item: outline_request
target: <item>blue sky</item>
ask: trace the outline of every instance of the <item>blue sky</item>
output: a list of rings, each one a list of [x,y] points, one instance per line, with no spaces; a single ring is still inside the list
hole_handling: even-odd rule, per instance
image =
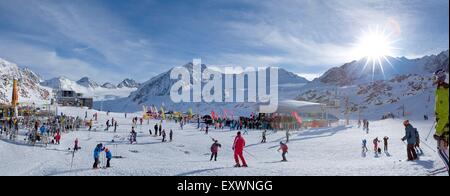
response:
[[[101,82],[110,81],[116,83],[127,77],[136,79],[142,82],[174,66],[182,65],[196,58],[202,58],[203,62],[210,65],[279,66],[304,76],[312,77],[322,73],[331,67],[340,65],[356,58],[349,52],[364,29],[380,26],[396,33],[395,56],[416,57],[438,53],[449,48],[449,0],[443,0],[314,0],[278,0],[274,1],[250,0],[182,0],[166,0],[162,1],[150,0],[35,0],[0,0],[0,57],[30,68],[47,78],[63,75],[70,78],[75,79],[85,76],[96,78]]]

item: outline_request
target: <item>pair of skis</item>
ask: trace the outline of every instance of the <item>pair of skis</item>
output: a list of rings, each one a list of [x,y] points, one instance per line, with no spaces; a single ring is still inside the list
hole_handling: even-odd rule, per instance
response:
[[[446,167],[442,167],[444,168],[434,169],[436,170],[427,171],[430,172],[426,175],[429,176],[434,176],[439,174],[448,173],[448,171]]]

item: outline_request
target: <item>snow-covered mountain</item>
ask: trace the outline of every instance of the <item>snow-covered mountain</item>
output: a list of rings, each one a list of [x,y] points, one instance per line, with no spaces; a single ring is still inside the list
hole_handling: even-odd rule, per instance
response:
[[[447,50],[437,55],[425,56],[421,58],[413,59],[408,59],[404,57],[397,58],[391,57],[386,57],[386,60],[382,60],[383,65],[382,69],[377,62],[373,69],[371,61],[367,63],[367,59],[365,58],[345,64],[339,67],[333,67],[313,82],[319,82],[327,84],[343,86],[354,84],[360,84],[378,80],[384,80],[389,79],[397,75],[418,74],[430,74],[438,69],[443,68],[448,72],[449,62],[449,51]]]
[[[112,89],[116,89],[117,88],[114,84],[107,82],[102,85],[100,86],[103,88]]]
[[[141,85],[139,83],[132,79],[127,78],[117,85],[117,88],[137,88]]]
[[[81,79],[77,81],[77,85],[78,84],[85,87],[90,88],[98,88],[99,86],[96,82],[91,79],[87,77],[85,77],[81,78]]]
[[[129,96],[132,91],[136,90],[136,88],[122,88],[118,89],[116,86],[111,83],[107,82],[101,86],[98,85],[98,83],[89,78],[85,77],[77,81],[74,81],[68,78],[62,76],[60,77],[54,78],[41,82],[41,85],[49,87],[54,89],[73,90],[77,92],[82,94],[87,97],[93,97],[95,101],[108,100],[120,98]]]
[[[13,79],[16,78],[19,80],[18,84],[20,97],[19,98],[19,103],[23,102],[38,103],[45,102],[49,100],[50,96],[50,88],[45,88],[39,85],[41,78],[31,70],[27,68],[21,68],[16,64],[12,63],[0,58],[0,103],[8,103],[11,101],[12,91],[12,87]]]
[[[397,116],[403,116],[403,112],[409,118],[421,118],[425,115],[434,116],[434,87],[432,83],[433,72],[439,69],[445,69],[448,73],[449,59],[449,51],[447,50],[437,55],[425,56],[421,58],[413,59],[408,59],[404,57],[398,58],[388,58],[392,65],[384,65],[384,77],[381,71],[375,71],[374,79],[372,82],[372,70],[365,71],[363,68],[365,64],[365,59],[345,64],[340,67],[336,67],[329,70],[319,78],[304,86],[299,93],[298,100],[325,103],[331,103],[337,100],[340,104],[340,113],[343,114],[348,106],[350,111],[350,115],[355,116],[359,115],[359,109],[365,118],[379,119],[384,114],[388,112],[392,113]]]
[[[245,114],[251,113],[256,103],[213,103],[215,104],[182,103],[176,104],[172,102],[169,96],[172,85],[178,81],[176,80],[171,80],[170,77],[171,69],[152,78],[143,84],[127,98],[112,101],[104,102],[102,107],[112,111],[133,111],[140,110],[142,105],[153,105],[160,106],[163,104],[172,110],[186,111],[190,108],[194,109],[195,107],[200,112],[207,113],[214,109],[217,111],[223,111],[223,109],[236,109],[236,115],[239,111]],[[298,89],[308,82],[306,79],[286,70],[279,68],[278,72],[279,76],[279,93],[280,97],[293,99],[297,94]],[[188,69],[192,75],[193,70],[193,63],[189,63],[183,66],[183,67]],[[224,78],[225,78],[225,74],[220,70],[213,69]],[[204,63],[201,67],[203,72],[207,67]],[[191,83],[186,85],[192,85],[194,78],[191,78]],[[231,89],[222,89],[225,93]],[[245,81],[245,86],[247,86],[247,81]],[[238,74],[246,74],[245,72]],[[206,84],[202,81],[202,85]],[[247,91],[247,88],[242,90]]]

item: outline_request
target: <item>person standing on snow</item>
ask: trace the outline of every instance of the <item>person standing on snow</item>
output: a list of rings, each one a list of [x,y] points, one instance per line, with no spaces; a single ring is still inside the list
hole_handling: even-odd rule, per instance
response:
[[[160,124],[159,127],[159,136],[161,136],[162,132],[161,134],[162,128],[162,124]]]
[[[99,143],[94,150],[93,154],[94,156],[94,160],[93,169],[98,169],[99,160],[100,154],[104,149],[103,144],[101,143]]]
[[[206,125],[205,132],[205,134],[208,134],[209,129],[209,125]]]
[[[219,141],[218,140],[214,140],[213,138],[214,143],[212,144],[210,148],[211,152],[211,156],[210,160],[211,162],[214,157],[214,161],[217,161],[217,157],[219,148],[221,148],[221,144],[217,142]]]
[[[374,147],[374,151],[377,155],[378,153],[378,147],[379,149],[378,145],[380,142],[380,141],[377,136],[373,141]]]
[[[232,149],[233,149],[234,153],[234,158],[236,163],[235,167],[241,167],[239,160],[239,159],[241,160],[243,164],[242,167],[247,167],[247,165],[243,155],[243,151],[245,146],[245,141],[243,137],[241,135],[241,131],[237,132],[237,136],[235,138]]]
[[[154,131],[155,135],[154,133],[155,137],[156,137],[158,130],[158,124],[155,124],[154,127],[155,133]]]
[[[118,124],[116,120],[114,123],[114,132],[118,131],[117,130]]]
[[[166,134],[165,130],[162,130],[162,142],[166,142],[165,138],[166,140]]]
[[[362,142],[362,152],[364,153],[368,152],[367,144],[367,140],[365,139],[363,139]]]
[[[407,120],[403,123],[405,127],[405,135],[402,139],[402,141],[408,140],[407,141],[407,157],[408,157],[407,161],[413,161],[417,159],[418,158],[416,152],[414,148],[414,146],[416,143],[416,129],[410,124],[409,120]]]
[[[106,167],[107,168],[111,167],[110,166],[110,162],[112,158],[112,154],[110,150],[107,148],[105,148],[105,152],[106,156],[105,156],[107,160]]]
[[[449,86],[446,73],[443,69],[439,69],[441,70],[436,71],[434,75],[434,84],[437,85],[435,96],[435,103],[436,125],[436,131],[433,137],[437,141],[437,145],[438,153],[440,157],[443,161],[448,171],[449,171],[449,147],[448,143],[449,139]]]
[[[262,139],[261,143],[266,143],[266,131],[265,129],[262,133]]]
[[[170,142],[172,142],[173,134],[172,128],[171,130],[170,128],[169,137]]]
[[[91,131],[93,125],[93,121],[91,118],[88,124],[89,124],[89,131]]]
[[[289,141],[289,137],[290,135],[289,130],[286,130],[286,143],[290,142]]]
[[[108,123],[110,122],[109,119],[106,121],[106,127],[105,131],[108,131],[109,129],[110,124]]]
[[[388,152],[388,143],[389,137],[385,136],[383,139],[384,143],[384,152]]]
[[[288,154],[288,146],[284,143],[281,141],[280,142],[280,147],[277,151],[279,152],[281,149],[282,153],[282,160],[280,161],[285,162],[287,162],[286,156],[285,156],[287,152]]]
[[[417,154],[418,154],[422,155],[423,153],[422,149],[420,147],[420,140],[421,142],[420,137],[420,135],[418,131],[417,130],[416,128],[415,130],[416,138],[416,142],[414,146],[415,149]]]
[[[60,145],[58,144],[60,144],[61,135],[59,131],[57,132],[56,133],[55,138],[56,144]]]
[[[74,151],[78,151],[79,147],[79,141],[77,137],[74,142]]]

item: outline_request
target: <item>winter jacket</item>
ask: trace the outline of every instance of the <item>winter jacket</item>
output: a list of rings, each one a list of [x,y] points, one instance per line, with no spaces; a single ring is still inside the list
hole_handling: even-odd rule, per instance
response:
[[[408,124],[405,129],[405,136],[401,139],[404,140],[402,141],[407,140],[407,144],[416,144],[416,128],[412,127],[412,125]]]
[[[105,148],[100,147],[96,147],[94,150],[94,156],[95,160],[97,158],[99,158],[100,154],[104,149]]]
[[[235,152],[242,152],[245,146],[245,141],[243,137],[241,136],[236,136],[234,142],[233,147]]]
[[[46,130],[45,126],[41,126],[40,129],[41,134],[44,134]]]
[[[444,134],[444,133],[448,134],[449,130],[447,126],[448,126],[449,116],[449,88],[448,84],[443,84],[438,86],[436,91],[435,94],[435,110],[437,122],[436,129],[436,135],[441,136],[445,135]]]
[[[280,148],[282,151],[283,152],[287,152],[288,150],[288,146],[286,144],[282,144],[281,143]]]
[[[212,153],[217,153],[219,148],[220,146],[221,148],[221,144],[219,143],[213,143],[211,147],[212,148],[210,148]]]
[[[112,159],[112,155],[111,151],[107,151],[109,152],[106,152],[106,158],[108,159]]]

